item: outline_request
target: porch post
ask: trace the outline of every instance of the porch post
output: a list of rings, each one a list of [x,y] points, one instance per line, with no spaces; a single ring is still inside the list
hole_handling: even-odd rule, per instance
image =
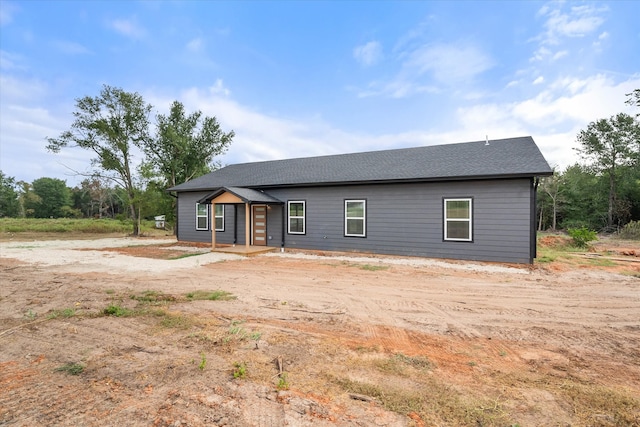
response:
[[[245,231],[245,243],[247,250],[248,251],[250,244],[250,207],[249,203],[245,203],[246,218]]]
[[[216,236],[215,215],[215,204],[212,200],[211,207],[211,212],[210,216],[212,235],[212,250],[215,250],[216,246]]]

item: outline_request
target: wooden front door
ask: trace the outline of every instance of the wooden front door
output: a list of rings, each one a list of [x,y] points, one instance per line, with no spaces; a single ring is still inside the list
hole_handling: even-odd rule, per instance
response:
[[[264,205],[253,205],[252,208],[253,243],[253,245],[260,246],[267,246],[267,235],[266,224],[267,207]]]

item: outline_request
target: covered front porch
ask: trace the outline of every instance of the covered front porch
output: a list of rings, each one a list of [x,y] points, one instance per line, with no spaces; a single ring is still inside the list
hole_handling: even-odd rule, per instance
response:
[[[277,250],[276,246],[269,246],[268,242],[273,236],[267,234],[267,219],[272,205],[283,205],[283,202],[261,191],[238,187],[222,187],[199,200],[199,204],[210,204],[212,216],[216,211],[216,205],[235,205],[233,221],[235,225],[244,216],[244,244],[235,244],[240,240],[237,231],[239,227],[233,226],[234,235],[233,244],[217,242],[216,236],[217,226],[211,226],[211,251],[240,254],[247,256]],[[276,209],[276,211],[282,211],[282,215],[276,214],[284,227],[284,209]],[[284,247],[284,233],[282,233],[280,247]],[[237,213],[244,205],[244,215]],[[212,218],[212,224],[215,224],[215,218]]]

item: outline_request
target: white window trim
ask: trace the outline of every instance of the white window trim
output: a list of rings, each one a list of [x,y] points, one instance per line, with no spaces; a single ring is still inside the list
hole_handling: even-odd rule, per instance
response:
[[[195,208],[195,215],[196,217],[195,222],[196,230],[208,230],[209,228],[209,206],[211,205],[206,204],[202,204],[196,203]],[[206,224],[204,228],[200,227],[198,227],[198,223],[199,223],[198,219],[203,217],[207,218],[206,219]],[[206,214],[204,215],[199,215],[199,211],[198,209],[199,205],[202,205],[206,207]]]
[[[287,224],[288,234],[297,234],[302,235],[306,234],[306,201],[302,200],[292,200],[287,202],[287,213],[288,217]],[[303,207],[303,216],[290,216],[290,203],[301,203]],[[302,219],[303,223],[302,232],[296,231],[291,231],[291,219]]]
[[[216,208],[221,205],[222,215],[216,215],[215,211],[214,213],[214,226],[217,225],[217,219],[220,218],[222,219],[221,224],[222,222],[222,227],[220,228],[216,228],[215,231],[219,231],[224,232],[225,230],[225,209],[224,204],[215,204]]]
[[[347,237],[366,237],[366,203],[366,199],[349,199],[344,201],[344,235]],[[358,234],[348,233],[348,229],[347,224],[349,219],[361,219],[363,222],[363,230],[362,234]],[[347,205],[349,203],[358,203],[358,202],[363,204],[363,217],[347,217],[348,212]]]
[[[469,242],[473,241],[473,198],[444,198],[443,201],[443,215],[444,241],[456,241]],[[469,202],[469,219],[453,218],[451,219],[447,218],[447,202],[455,202],[458,201],[465,201]],[[447,225],[449,221],[454,222],[467,222],[468,226],[469,238],[465,239],[459,238],[451,238],[447,236],[447,232],[448,228]]]

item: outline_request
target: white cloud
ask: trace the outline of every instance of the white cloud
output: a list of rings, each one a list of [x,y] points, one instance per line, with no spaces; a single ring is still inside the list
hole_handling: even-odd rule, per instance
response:
[[[204,43],[202,39],[198,37],[193,39],[188,42],[186,46],[187,50],[191,51],[192,52],[199,52],[203,49],[204,45]]]
[[[372,41],[360,46],[355,47],[353,53],[355,59],[361,64],[365,66],[370,66],[375,64],[379,62],[382,58],[382,47],[380,43],[376,41]]]
[[[118,19],[108,22],[108,26],[113,29],[117,32],[124,36],[135,39],[139,39],[143,38],[146,34],[146,30],[142,26],[137,23],[135,18],[133,19]]]
[[[576,138],[577,133],[591,122],[603,118],[607,118],[622,111],[628,110],[624,103],[626,98],[625,94],[640,86],[640,74],[622,82],[616,82],[602,74],[582,79],[565,77],[555,80],[534,97],[520,101],[488,104],[480,104],[458,110],[458,116],[463,129],[475,130],[477,134],[489,133],[490,138],[507,137],[518,135],[532,135],[551,166],[558,165],[561,169],[579,160],[573,148],[577,147]]]
[[[0,50],[0,69],[5,70],[26,70],[27,68],[23,63],[25,58],[21,55],[12,53],[6,51]],[[3,91],[5,89],[3,86]]]
[[[453,87],[457,88],[472,81],[479,74],[493,67],[493,60],[480,49],[472,45],[464,43],[450,43],[448,44],[426,44],[398,53],[400,68],[394,77],[387,81],[375,81],[368,84],[367,88],[357,90],[359,97],[378,96],[387,96],[395,98],[401,98],[421,93],[437,93],[445,89]]]
[[[446,44],[426,45],[421,47],[410,53],[409,58],[403,65],[403,68],[410,70],[417,75],[421,75],[429,71],[438,82],[448,84],[454,84],[468,80],[492,67],[493,63],[490,57],[476,47],[461,43],[459,44]]]
[[[583,37],[597,30],[604,23],[604,18],[600,15],[608,9],[589,4],[578,6],[572,6],[568,12],[562,12],[563,3],[554,3],[555,8],[545,7],[541,14],[547,17],[545,25],[546,31],[543,37],[543,42],[547,44],[558,44],[561,38],[566,37]]]
[[[17,7],[11,2],[3,0],[0,4],[0,26],[9,25],[13,20],[13,14],[17,11]]]
[[[535,85],[542,84],[544,82],[544,78],[543,76],[539,76],[534,80],[532,84]]]
[[[51,45],[57,50],[62,53],[70,55],[88,54],[92,53],[90,50],[80,43],[60,40],[51,41]]]

